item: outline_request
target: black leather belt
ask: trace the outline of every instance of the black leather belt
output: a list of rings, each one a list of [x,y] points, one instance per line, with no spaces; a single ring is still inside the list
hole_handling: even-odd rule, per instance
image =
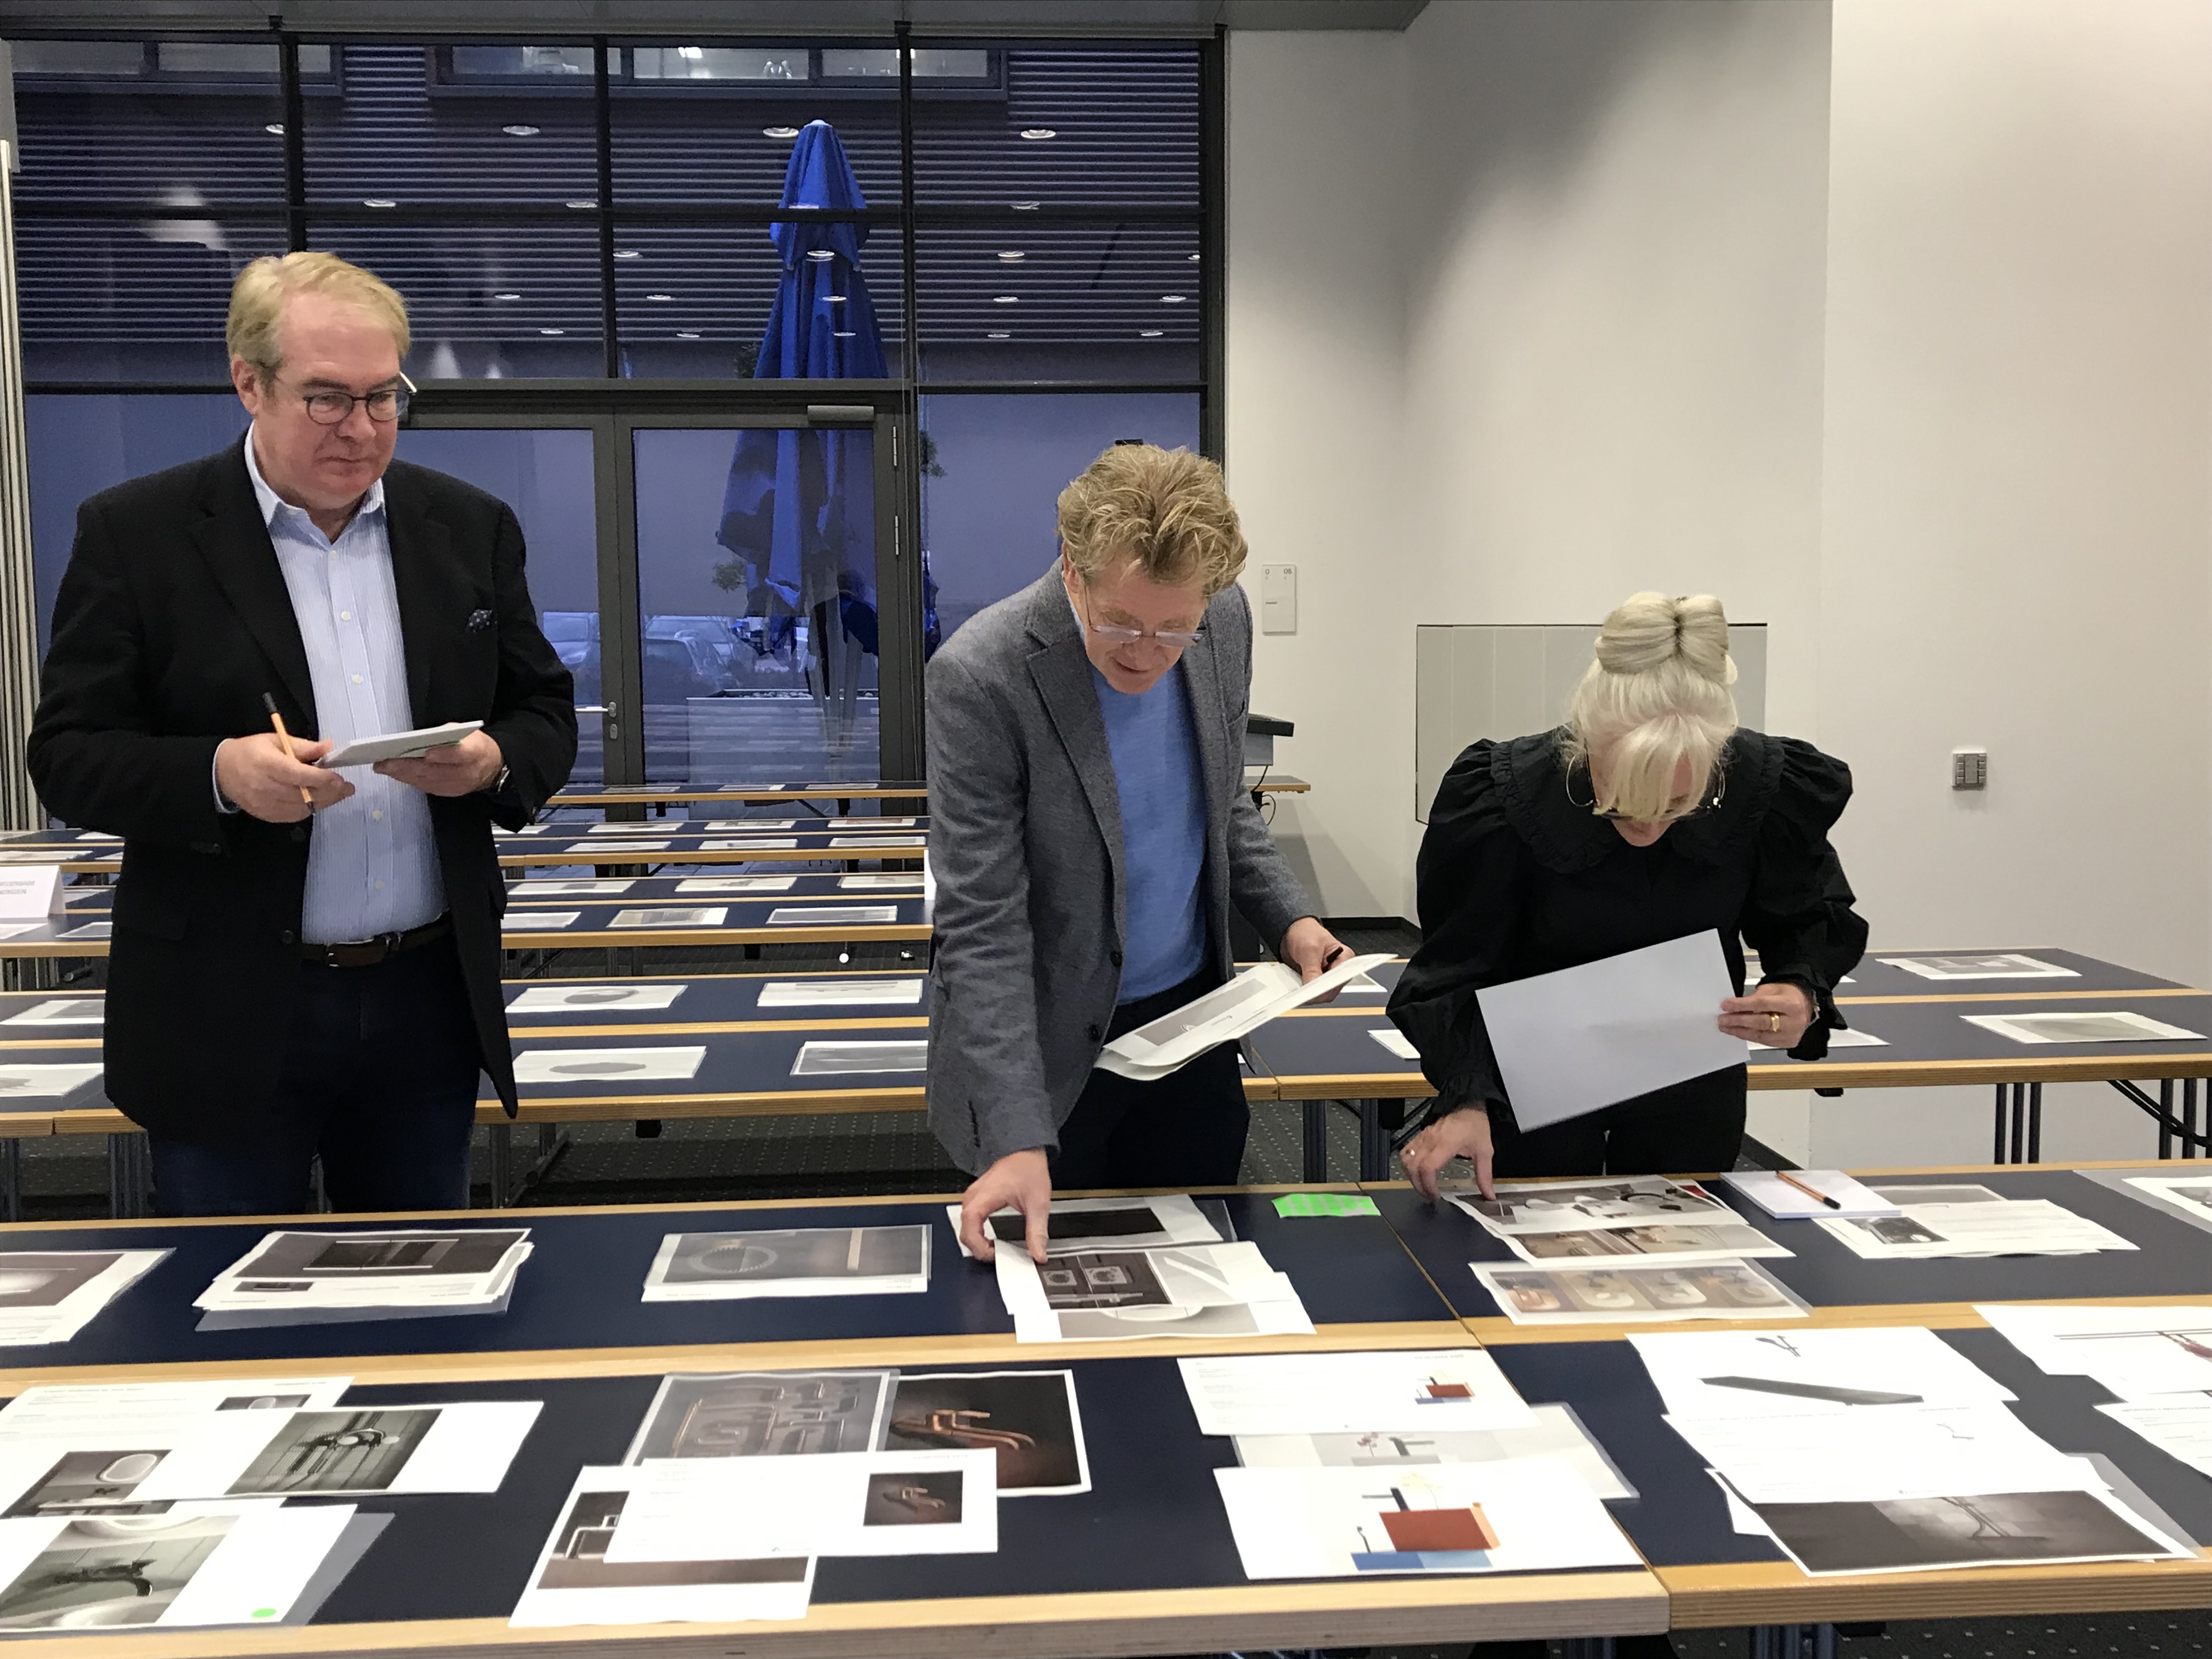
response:
[[[304,944],[300,947],[303,960],[312,964],[337,968],[356,968],[376,965],[394,956],[446,937],[451,933],[450,916],[441,916],[430,922],[406,931],[383,935],[367,940],[323,944]]]

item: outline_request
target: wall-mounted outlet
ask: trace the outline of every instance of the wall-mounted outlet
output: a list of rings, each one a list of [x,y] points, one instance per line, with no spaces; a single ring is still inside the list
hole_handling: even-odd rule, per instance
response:
[[[1261,632],[1269,635],[1295,635],[1297,630],[1297,566],[1291,564],[1272,564],[1261,566]]]
[[[1956,790],[1982,790],[1987,787],[1988,751],[1982,748],[1962,748],[1952,751],[1952,789]]]

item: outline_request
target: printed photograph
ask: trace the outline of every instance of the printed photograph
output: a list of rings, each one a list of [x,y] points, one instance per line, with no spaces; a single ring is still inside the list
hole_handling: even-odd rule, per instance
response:
[[[217,1411],[265,1410],[296,1410],[307,1406],[310,1396],[304,1394],[229,1396],[219,1402],[216,1407]]]
[[[2025,955],[2000,953],[1881,959],[1887,964],[1930,979],[2019,978],[2080,977],[2077,973]]]
[[[1514,1236],[1511,1242],[1517,1250],[1534,1259],[1687,1255],[1740,1256],[1758,1254],[1784,1254],[1766,1235],[1747,1224],[1644,1226]]]
[[[1455,1200],[1500,1232],[1570,1231],[1580,1226],[1606,1226],[1690,1219],[1735,1224],[1741,1218],[1723,1203],[1698,1188],[1673,1182],[1661,1176],[1632,1180],[1554,1183],[1504,1191],[1493,1200],[1470,1194],[1455,1195]]]
[[[1943,1205],[2003,1201],[2002,1194],[1979,1184],[1904,1184],[1887,1186],[1869,1183],[1868,1188],[1887,1202],[1900,1205]]]
[[[2071,1044],[2202,1040],[2201,1034],[2125,1010],[2072,1012],[1960,1016],[1964,1020],[2022,1044]]]
[[[604,1556],[620,1518],[628,1496],[626,1492],[580,1493],[562,1522],[557,1540],[536,1585],[545,1590],[599,1589],[756,1583],[795,1583],[803,1580],[808,1565],[807,1557],[785,1557],[749,1560],[607,1562]]]
[[[1036,1270],[1050,1308],[1060,1310],[1167,1305],[1174,1302],[1148,1254],[1141,1251],[1081,1252],[1054,1257]]]
[[[296,1412],[229,1487],[229,1496],[383,1491],[395,1479],[441,1413],[435,1409],[410,1409]]]
[[[73,1522],[0,1593],[0,1630],[64,1630],[144,1626],[156,1623],[221,1545],[234,1524],[234,1516],[220,1516],[174,1520],[161,1517],[82,1518]]]
[[[858,1371],[671,1375],[665,1380],[624,1461],[630,1465],[652,1458],[805,1455],[875,1450],[896,1373],[886,1370]]]
[[[1135,1202],[1125,1207],[1066,1212],[1056,1211],[1048,1218],[1051,1238],[1055,1244],[1063,1240],[1093,1239],[1122,1241],[1141,1238],[1165,1239],[1170,1235],[1150,1206]],[[997,1240],[1021,1244],[1026,1237],[1024,1218],[1018,1214],[994,1214],[988,1222]]]
[[[119,1252],[90,1251],[66,1253],[14,1252],[0,1253],[0,1309],[56,1306],[121,1259]]]
[[[884,1443],[885,1449],[992,1449],[996,1455],[997,1484],[1000,1495],[1080,1492],[1090,1488],[1072,1372],[1054,1371],[899,1375]]]
[[[1711,1266],[1612,1273],[1601,1269],[1560,1269],[1526,1272],[1478,1267],[1478,1276],[1491,1286],[1502,1308],[1522,1317],[1555,1316],[1565,1319],[1680,1316],[1698,1309],[1711,1315],[1755,1310],[1780,1311],[1794,1305],[1775,1284],[1748,1267]]]
[[[1261,1334],[1261,1327],[1249,1304],[1237,1303],[1209,1306],[1185,1304],[1072,1310],[1058,1314],[1059,1327],[1064,1340],[1108,1340],[1148,1334],[1185,1336],[1243,1336]]]
[[[1961,1565],[2069,1560],[2108,1556],[2166,1554],[2167,1548],[2088,1492],[2057,1492],[1889,1500],[1872,1503],[1781,1504],[1754,1506],[1791,1555],[1810,1573],[1906,1571]]]
[[[807,1042],[801,1046],[792,1066],[792,1075],[821,1075],[876,1073],[918,1073],[927,1070],[927,1041],[892,1041],[889,1042]]]
[[[485,1273],[495,1267],[509,1249],[526,1237],[525,1229],[483,1229],[445,1232],[326,1233],[288,1231],[274,1233],[240,1270],[239,1276],[262,1279],[348,1279],[371,1275],[460,1275]]]
[[[660,1282],[672,1285],[774,1280],[838,1279],[923,1275],[927,1270],[928,1229],[921,1225],[798,1230],[741,1233],[682,1234]]]
[[[1854,1219],[1848,1224],[1885,1244],[1894,1245],[1936,1244],[1947,1242],[1944,1236],[1932,1228],[1909,1217],[1900,1216]]]
[[[113,1512],[126,1514],[159,1513],[169,1506],[165,1503],[145,1505],[131,1504],[131,1492],[155,1471],[167,1454],[164,1449],[120,1451],[77,1450],[64,1453],[47,1472],[4,1512],[8,1517]]]
[[[861,1522],[865,1527],[956,1524],[962,1519],[963,1474],[956,1471],[878,1472],[867,1477]]]

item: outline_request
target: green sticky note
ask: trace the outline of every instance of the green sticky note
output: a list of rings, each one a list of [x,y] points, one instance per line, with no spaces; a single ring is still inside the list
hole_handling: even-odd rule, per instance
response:
[[[1330,1217],[1378,1215],[1374,1200],[1363,1195],[1330,1193],[1300,1193],[1278,1195],[1273,1205],[1279,1217]]]

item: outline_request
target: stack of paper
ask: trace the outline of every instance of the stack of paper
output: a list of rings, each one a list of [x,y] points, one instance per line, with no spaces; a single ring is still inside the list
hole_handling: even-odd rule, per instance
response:
[[[1878,1191],[1838,1170],[1791,1171],[1795,1178],[1836,1204],[1830,1205],[1785,1181],[1777,1173],[1761,1170],[1724,1175],[1720,1179],[1759,1206],[1769,1216],[1778,1219],[1831,1218],[1894,1216],[1899,1207]]]
[[[32,1106],[46,1109],[63,1109],[98,1105],[105,1102],[102,1064],[96,1061],[87,1063],[0,1063],[0,1109],[17,1109]],[[74,930],[62,937],[75,937],[83,930]]]
[[[1578,1182],[1498,1183],[1492,1200],[1464,1190],[1449,1193],[1450,1200],[1526,1261],[1600,1257],[1656,1257],[1670,1265],[1737,1262],[1747,1257],[1788,1257],[1794,1253],[1742,1219],[1735,1211],[1698,1186],[1654,1176]]]
[[[171,1253],[166,1249],[141,1251],[0,1252],[0,1346],[44,1345],[70,1340],[106,1307]]]
[[[2007,1408],[2010,1395],[1926,1329],[1871,1328],[1756,1335],[1730,1333],[1633,1339],[1669,1407],[1666,1421],[1705,1458],[1727,1496],[1738,1530],[1771,1538],[1805,1572],[1816,1576],[2050,1562],[2195,1556],[2162,1519],[2137,1513],[2089,1460],[2065,1455],[2030,1432]]]
[[[1048,1256],[1108,1247],[1131,1249],[1228,1242],[1231,1235],[1208,1215],[1187,1194],[1164,1194],[1142,1197],[1053,1200],[1048,1214]],[[1018,1212],[1006,1208],[988,1218],[988,1228],[998,1243],[1022,1246],[1026,1239],[1026,1223]],[[961,1226],[961,1206],[947,1205],[947,1218],[957,1238]]]
[[[2011,1255],[2062,1255],[2138,1249],[2132,1242],[2045,1199],[1901,1205],[1894,1217],[1859,1219],[1821,1219],[1819,1224],[1862,1258],[1881,1261]]]
[[[1107,1043],[1096,1063],[1099,1067],[1140,1081],[1167,1076],[1221,1043],[1237,1039],[1271,1019],[1336,990],[1392,957],[1387,952],[1361,956],[1343,962],[1310,982],[1302,982],[1297,970],[1281,963],[1268,963],[1243,973],[1178,1009]]]
[[[843,1296],[922,1292],[927,1288],[931,1229],[913,1225],[666,1235],[647,1277],[643,1301],[700,1301],[779,1297]]]
[[[1008,1245],[995,1249],[994,1258],[1000,1289],[1019,1342],[1130,1339],[1151,1336],[1210,1336],[1313,1333],[1312,1325],[1289,1278],[1269,1268],[1255,1244],[1239,1242],[1142,1249],[1096,1248],[1054,1255],[1040,1269],[1024,1249]]]
[[[348,1232],[275,1231],[221,1273],[194,1304],[205,1311],[200,1329],[504,1312],[517,1273],[530,1252],[528,1228]]]

